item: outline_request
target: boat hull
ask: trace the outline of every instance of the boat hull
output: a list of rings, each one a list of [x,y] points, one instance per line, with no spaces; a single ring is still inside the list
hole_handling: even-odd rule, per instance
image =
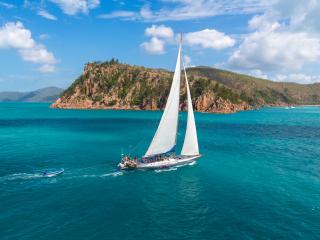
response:
[[[184,156],[168,157],[167,159],[160,161],[153,162],[147,163],[138,163],[136,167],[134,168],[129,168],[121,164],[121,163],[118,165],[121,170],[138,169],[158,169],[169,168],[171,167],[184,165],[195,161],[202,156],[200,155],[196,155],[198,156]]]

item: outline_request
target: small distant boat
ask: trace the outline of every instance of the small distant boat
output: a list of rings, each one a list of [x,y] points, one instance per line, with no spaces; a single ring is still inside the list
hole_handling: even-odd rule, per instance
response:
[[[176,155],[176,143],[178,126],[179,108],[180,89],[181,67],[182,37],[181,37],[180,41],[176,66],[170,91],[164,111],[157,130],[145,155],[140,158],[136,158],[132,159],[129,155],[122,156],[121,162],[117,165],[121,169],[152,169],[167,168],[182,165],[193,162],[200,157],[198,144],[197,133],[191,97],[187,76],[184,64],[182,62],[185,79],[187,95],[187,124],[184,142],[180,155]]]
[[[295,106],[289,105],[291,106],[286,106],[285,109],[295,109]]]
[[[52,171],[44,171],[43,174],[44,177],[53,177],[61,174],[65,171],[64,170],[62,167],[61,169]]]

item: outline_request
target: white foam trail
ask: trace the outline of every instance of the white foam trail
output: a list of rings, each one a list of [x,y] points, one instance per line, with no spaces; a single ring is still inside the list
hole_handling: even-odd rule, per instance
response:
[[[4,182],[3,183],[10,181],[28,180],[32,180],[42,178],[49,178],[41,173],[16,173],[8,175],[7,175],[0,177],[0,182]],[[93,174],[75,175],[67,175],[64,179],[84,178],[97,178],[102,177],[100,178],[109,177],[117,177],[122,175],[125,173],[118,171],[114,172],[113,172],[102,174]],[[52,178],[50,182],[51,183],[55,183],[57,180],[54,178]]]
[[[196,164],[196,161],[194,161],[188,164],[188,165],[192,166]]]
[[[7,175],[0,178],[0,181],[6,181],[23,180],[29,180],[33,179],[40,178],[44,177],[43,174],[37,173],[32,174],[24,173],[14,173],[16,174]]]
[[[154,171],[157,173],[166,172],[171,171],[175,171],[179,168],[175,167],[170,167],[172,168],[162,169],[158,169]]]
[[[96,175],[89,175],[85,174],[87,175],[82,175],[79,177],[86,178],[90,178],[99,177]]]
[[[123,172],[118,171],[118,172],[107,173],[100,176],[103,177],[111,176],[115,177],[123,175]]]
[[[75,176],[70,177],[71,179],[76,178],[98,178],[111,177],[115,177],[123,175],[123,172],[122,172],[116,171],[118,172],[113,172],[102,174],[87,174]]]

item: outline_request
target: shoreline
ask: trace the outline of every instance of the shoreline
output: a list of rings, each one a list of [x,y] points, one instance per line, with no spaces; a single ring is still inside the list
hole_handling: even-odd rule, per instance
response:
[[[320,107],[320,104],[315,104],[317,105],[294,105],[292,106],[305,107]]]
[[[52,107],[52,105],[51,105],[48,107],[52,109],[71,110],[81,110],[85,111],[96,110],[105,110],[124,111],[150,111],[157,112],[155,111],[163,112],[164,109],[149,109],[131,108],[119,108],[105,107],[101,108],[101,107],[94,108],[72,107]],[[246,110],[241,110],[232,112],[220,111],[208,112],[210,111],[195,111],[193,112],[201,113],[212,114],[210,113],[217,114],[232,114],[243,111],[257,110],[255,109],[248,109]],[[185,110],[178,110],[181,112],[188,112]]]
[[[55,104],[53,103],[48,107],[53,109],[72,110],[111,110],[118,111],[116,110],[123,111],[159,111],[161,112],[165,109],[143,109],[139,108],[113,107],[80,107],[74,106],[62,107],[52,106]],[[298,107],[320,107],[320,104],[313,104],[315,105],[308,104],[305,104],[301,105],[268,105],[256,107],[252,107],[249,109],[245,109],[237,111],[222,111],[224,110],[216,111],[196,111],[195,109],[195,112],[209,114],[234,114],[240,112],[247,111],[251,111],[258,110],[262,108],[285,108],[289,106]],[[186,110],[180,110],[178,111],[185,112],[186,112]]]

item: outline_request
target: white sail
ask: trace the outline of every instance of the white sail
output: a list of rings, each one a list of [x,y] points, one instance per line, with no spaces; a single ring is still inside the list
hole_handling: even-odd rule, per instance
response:
[[[160,122],[158,128],[152,141],[147,151],[144,156],[146,157],[169,152],[173,151],[175,147],[176,143],[176,137],[177,133],[178,123],[180,88],[181,63],[181,43],[180,43],[176,65],[174,76],[170,91],[164,111]]]
[[[199,154],[198,141],[197,137],[197,133],[194,115],[191,97],[187,76],[184,64],[183,65],[187,90],[187,105],[188,109],[187,120],[187,125],[185,137],[184,142],[181,153],[181,155],[190,156],[200,155]]]

